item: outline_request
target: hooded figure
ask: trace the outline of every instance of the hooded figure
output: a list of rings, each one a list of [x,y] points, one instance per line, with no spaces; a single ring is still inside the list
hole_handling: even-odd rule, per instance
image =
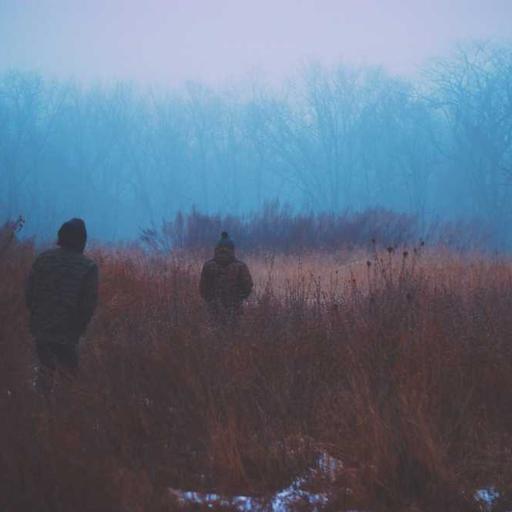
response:
[[[210,311],[214,316],[228,319],[241,314],[243,301],[248,298],[252,290],[253,282],[247,264],[235,258],[235,246],[228,233],[223,232],[220,239],[215,248],[214,258],[205,263],[202,270],[200,282],[200,292],[202,297],[208,304]]]
[[[56,367],[71,369],[78,367],[78,345],[80,336],[83,335],[96,307],[98,284],[98,266],[83,254],[87,238],[84,220],[75,218],[63,224],[58,232],[57,248],[43,252],[35,259],[28,280],[26,291],[26,303],[30,313],[30,329],[35,339],[37,354],[41,365],[52,374]]]

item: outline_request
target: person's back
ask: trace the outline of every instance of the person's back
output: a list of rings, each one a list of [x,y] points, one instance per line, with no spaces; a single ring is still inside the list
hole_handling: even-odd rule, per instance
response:
[[[36,340],[45,339],[63,342],[79,337],[84,331],[93,312],[96,301],[97,268],[94,262],[81,253],[61,247],[43,252],[34,261],[27,291],[27,304],[30,310],[30,329]]]
[[[84,333],[96,307],[98,282],[98,269],[95,263],[83,254],[86,241],[85,225],[81,219],[73,219],[64,224],[59,231],[59,248],[49,250],[42,253],[35,259],[28,280],[26,292],[26,302],[30,312],[30,328],[35,340],[37,353],[40,363],[53,375],[53,371],[58,365],[73,369],[78,366],[78,345],[80,336]]]
[[[217,315],[228,314],[240,314],[243,301],[248,298],[252,290],[253,284],[249,270],[246,264],[235,257],[234,245],[227,233],[223,232],[220,240],[215,249],[214,257],[205,263],[202,270],[200,284],[200,294],[209,305],[211,312]]]

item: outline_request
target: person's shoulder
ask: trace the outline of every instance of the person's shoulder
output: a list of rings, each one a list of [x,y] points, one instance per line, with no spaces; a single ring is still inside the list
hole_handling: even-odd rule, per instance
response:
[[[238,259],[236,259],[233,263],[238,266],[242,268],[248,268],[247,264],[243,261]]]
[[[98,268],[97,263],[91,258],[81,253],[77,253],[78,259],[81,263],[83,265],[87,267],[92,270],[92,269],[97,270]]]
[[[54,257],[58,259],[64,263],[65,262],[73,265],[77,265],[82,267],[86,267],[90,269],[97,268],[97,266],[94,260],[80,252],[74,251],[68,249],[62,248],[58,248],[51,251],[49,251],[53,254],[49,257]]]
[[[207,260],[203,265],[203,267],[204,269],[213,268],[217,266],[217,263],[214,258]]]
[[[53,249],[48,249],[41,252],[37,255],[34,261],[34,265],[36,266],[54,260],[58,259],[60,249],[58,248],[51,248]]]
[[[36,259],[43,259],[51,257],[56,257],[60,253],[61,249],[57,247],[52,248],[44,250],[37,255]]]

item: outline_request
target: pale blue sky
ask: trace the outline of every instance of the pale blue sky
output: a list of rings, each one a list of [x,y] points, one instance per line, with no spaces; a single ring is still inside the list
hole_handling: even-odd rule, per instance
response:
[[[0,70],[11,68],[33,69],[54,77],[84,80],[132,79],[136,81],[176,84],[189,79],[215,83],[261,75],[271,79],[280,79],[292,73],[305,62],[316,60],[331,63],[342,59],[348,63],[382,65],[392,72],[411,74],[428,59],[444,53],[458,41],[487,38],[512,39],[512,0],[197,0],[0,0]]]

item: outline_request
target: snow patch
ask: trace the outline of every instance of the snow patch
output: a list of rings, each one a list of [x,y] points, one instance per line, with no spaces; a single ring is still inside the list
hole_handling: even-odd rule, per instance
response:
[[[475,494],[475,499],[481,503],[485,508],[483,509],[487,512],[492,512],[494,502],[498,499],[500,495],[498,491],[492,487],[489,488],[478,490]]]
[[[205,505],[211,508],[222,506],[235,508],[238,512],[291,512],[299,504],[313,512],[320,512],[329,501],[328,493],[315,493],[305,490],[305,486],[314,478],[320,476],[334,482],[337,471],[343,467],[342,462],[324,452],[317,457],[315,465],[302,476],[294,480],[292,484],[266,499],[246,496],[227,496],[211,493],[203,493],[192,491],[185,491],[173,489],[169,489],[171,495],[175,497],[181,505]]]

